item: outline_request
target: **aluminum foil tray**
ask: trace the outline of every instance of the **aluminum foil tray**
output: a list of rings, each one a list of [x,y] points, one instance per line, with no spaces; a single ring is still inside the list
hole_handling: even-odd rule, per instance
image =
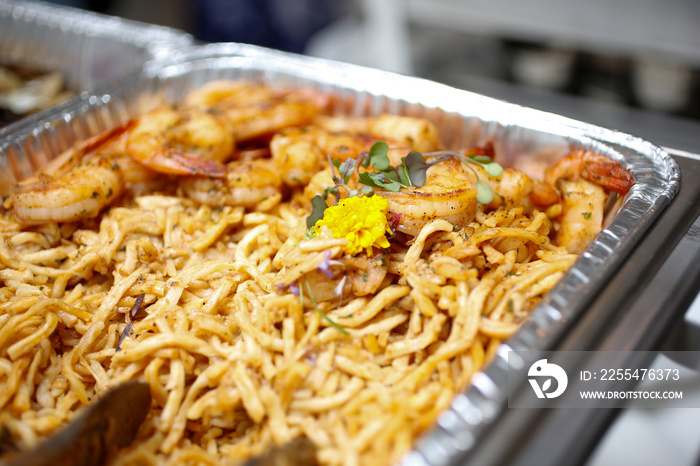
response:
[[[261,80],[273,85],[307,87],[338,95],[333,112],[346,115],[374,115],[384,112],[426,117],[436,124],[447,147],[455,150],[494,140],[500,162],[530,167],[550,161],[572,146],[590,149],[619,161],[632,172],[637,182],[625,199],[619,212],[580,257],[571,269],[534,311],[518,333],[502,345],[494,360],[473,378],[472,386],[454,399],[450,409],[443,413],[434,429],[421,439],[402,462],[408,465],[451,465],[474,446],[507,405],[508,350],[547,351],[577,321],[591,299],[604,285],[680,188],[680,172],[676,163],[663,149],[636,137],[478,95],[429,81],[356,66],[237,44],[212,44],[195,47],[165,61],[148,63],[139,73],[119,81],[98,87],[34,121],[34,126],[23,131],[16,131],[0,140],[0,188],[4,194],[16,180],[25,177],[75,142],[136,116],[165,102],[176,102],[188,92],[211,80],[224,78]]]
[[[194,43],[191,35],[176,29],[142,23],[66,7],[25,0],[0,0],[0,65],[20,65],[41,71],[60,71],[69,90],[79,92],[104,82],[133,72],[147,61],[167,56],[170,51]]]

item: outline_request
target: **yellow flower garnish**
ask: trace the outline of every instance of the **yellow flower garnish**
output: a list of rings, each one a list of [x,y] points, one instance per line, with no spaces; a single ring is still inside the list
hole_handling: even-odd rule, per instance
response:
[[[386,215],[389,206],[387,201],[381,196],[376,195],[369,197],[352,197],[341,200],[338,205],[329,207],[325,210],[323,218],[317,221],[313,228],[317,235],[323,226],[328,227],[332,233],[334,238],[345,238],[349,242],[345,249],[347,253],[354,255],[364,250],[371,256],[373,246],[384,248],[389,247],[389,243],[384,233],[392,233],[388,223]]]

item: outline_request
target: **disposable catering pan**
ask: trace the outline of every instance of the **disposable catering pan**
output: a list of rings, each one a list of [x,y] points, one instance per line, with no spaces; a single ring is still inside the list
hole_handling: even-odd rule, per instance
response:
[[[24,177],[74,143],[127,120],[166,102],[176,102],[189,91],[217,78],[261,80],[272,85],[310,88],[335,94],[334,113],[346,115],[374,115],[385,112],[429,118],[436,124],[448,149],[458,149],[494,141],[501,163],[527,168],[557,157],[570,147],[590,149],[620,162],[632,172],[636,181],[617,214],[591,244],[557,285],[534,310],[519,332],[501,346],[494,359],[483,371],[475,375],[468,391],[458,395],[432,431],[426,435],[404,459],[405,465],[452,465],[482,440],[495,420],[506,410],[508,350],[544,351],[552,349],[585,315],[586,309],[614,275],[680,189],[680,172],[677,162],[663,149],[636,137],[478,95],[428,81],[335,62],[234,44],[212,44],[193,48],[168,60],[147,63],[139,73],[97,88],[36,119],[32,130],[16,131],[0,139],[0,186],[5,194],[11,184]]]
[[[186,32],[171,28],[147,24],[72,8],[25,0],[0,0],[0,66],[20,66],[43,72],[56,71],[61,74],[69,91],[80,92],[101,83],[133,72],[147,61],[167,56],[171,51],[193,43],[193,37]],[[5,128],[5,132],[13,130]]]

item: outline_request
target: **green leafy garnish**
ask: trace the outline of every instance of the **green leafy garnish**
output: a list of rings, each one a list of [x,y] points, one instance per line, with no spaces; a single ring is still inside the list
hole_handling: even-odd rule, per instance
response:
[[[492,161],[491,157],[484,155],[475,155],[471,154],[473,155],[469,155],[469,158],[474,161],[480,164],[487,164],[492,162]]]
[[[315,231],[311,226],[309,229],[308,227],[303,236],[304,241],[305,240],[309,240],[313,239],[316,235]]]
[[[403,159],[403,165],[405,165],[408,175],[409,181],[417,187],[422,187],[426,181],[426,173],[429,166],[420,152],[412,151]]]
[[[583,212],[582,215],[586,220],[589,220],[592,216],[592,212]]]
[[[494,193],[491,187],[487,184],[481,181],[477,181],[477,188],[478,192],[476,198],[478,202],[485,205],[490,203],[493,199]]]
[[[485,171],[490,175],[494,177],[496,177],[500,176],[503,172],[503,168],[500,164],[493,162],[492,163],[486,164],[484,167]]]
[[[306,222],[307,228],[311,228],[315,225],[318,220],[322,219],[325,211],[328,206],[327,205],[323,197],[319,195],[317,195],[312,198],[312,213],[307,217]]]
[[[482,166],[487,173],[491,176],[496,177],[500,176],[503,172],[503,168],[500,164],[493,162],[490,156],[482,155],[470,155],[469,158],[472,161]]]
[[[338,196],[339,193],[337,185],[332,187],[327,187],[322,191],[321,195],[324,200],[326,200],[327,199],[329,194],[332,194]]]
[[[359,174],[359,181],[364,184],[371,187],[383,189],[393,192],[398,192],[402,188],[402,184],[397,181],[390,179],[385,173],[379,172],[364,172]]]
[[[374,191],[372,187],[368,185],[367,185],[360,187],[360,193],[361,191],[362,195],[370,197],[374,195]]]
[[[369,158],[371,166],[374,168],[381,171],[384,171],[390,168],[390,161],[388,157],[388,153],[389,147],[387,143],[383,141],[376,141],[371,147],[369,151]]]
[[[342,184],[347,184],[353,171],[354,171],[356,163],[355,159],[350,158],[338,165],[338,170],[342,178]]]

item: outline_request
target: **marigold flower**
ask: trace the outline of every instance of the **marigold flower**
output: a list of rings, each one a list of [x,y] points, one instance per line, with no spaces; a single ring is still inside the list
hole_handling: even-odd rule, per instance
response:
[[[382,196],[376,196],[351,197],[341,200],[338,205],[329,207],[325,210],[324,215],[314,226],[314,230],[318,234],[323,226],[328,227],[332,233],[334,238],[344,238],[348,240],[348,244],[345,248],[345,252],[354,255],[364,250],[371,256],[373,246],[384,248],[389,247],[389,243],[384,233],[392,233],[387,220],[388,203]]]

